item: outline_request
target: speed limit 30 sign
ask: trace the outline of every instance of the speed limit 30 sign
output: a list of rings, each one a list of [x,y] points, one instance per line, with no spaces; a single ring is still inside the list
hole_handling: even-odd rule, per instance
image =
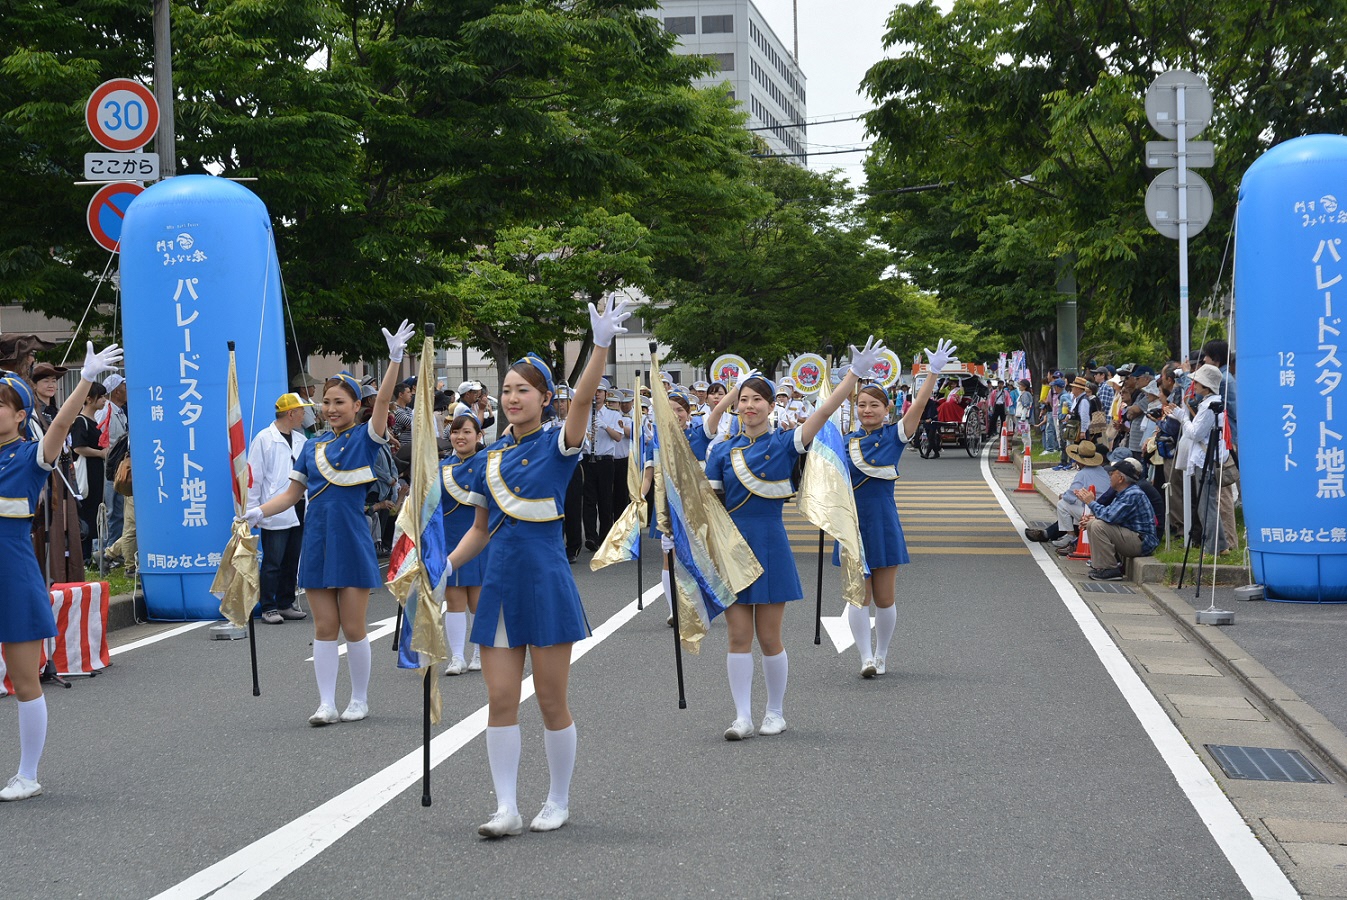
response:
[[[126,152],[141,149],[154,137],[159,125],[159,107],[151,91],[143,85],[131,79],[117,78],[105,82],[95,89],[86,104],[85,117],[89,132],[99,144],[110,150]]]

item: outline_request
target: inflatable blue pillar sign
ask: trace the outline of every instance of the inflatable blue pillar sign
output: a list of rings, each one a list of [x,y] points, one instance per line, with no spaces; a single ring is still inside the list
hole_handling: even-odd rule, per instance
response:
[[[1343,384],[1347,347],[1343,323],[1347,316],[1347,136],[1314,135],[1289,140],[1270,149],[1251,165],[1240,187],[1235,244],[1235,298],[1240,468],[1242,492],[1254,580],[1263,582],[1268,599],[1299,602],[1347,602],[1347,385]]]
[[[242,185],[213,176],[189,175],[164,180],[146,189],[128,206],[121,234],[122,313],[138,558],[149,616],[167,621],[218,618],[218,601],[209,591],[234,518],[227,420],[228,341],[235,341],[240,400],[248,438],[274,421],[274,402],[286,389],[280,275],[270,220],[263,202]]]

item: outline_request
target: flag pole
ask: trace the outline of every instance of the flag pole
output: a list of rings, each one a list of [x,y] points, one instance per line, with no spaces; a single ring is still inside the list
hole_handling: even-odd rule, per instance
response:
[[[248,610],[248,634],[250,651],[251,669],[253,683],[252,688],[252,694],[256,697],[261,696],[260,688],[258,664],[255,637],[255,622],[252,610]],[[227,345],[232,369],[233,367],[236,345],[234,341],[228,341]]]
[[[678,704],[679,709],[687,709],[685,693],[681,639],[680,619],[675,587],[675,597],[670,598],[674,609],[674,634],[675,654],[679,699]],[[667,559],[670,575],[671,588],[674,583],[674,553],[671,549],[667,554]]]
[[[430,807],[432,803],[430,789],[431,757],[431,679],[433,671],[433,666],[426,666],[423,682],[423,792],[420,804],[424,807]]]
[[[637,611],[643,610],[643,559],[642,546],[644,537],[645,523],[638,523],[636,547],[637,577]],[[631,451],[634,455],[641,444],[637,437],[642,433],[641,426],[641,404],[640,393],[641,381],[638,369],[635,381],[635,391],[632,446]],[[638,460],[638,468],[643,472],[643,460]]]
[[[819,529],[818,540],[817,571],[816,614],[814,645],[821,645],[821,634],[823,575],[825,538],[823,529]]]
[[[400,633],[402,628],[403,608],[399,603],[397,610],[395,628],[393,632],[392,645],[392,652],[397,653],[399,650]]]

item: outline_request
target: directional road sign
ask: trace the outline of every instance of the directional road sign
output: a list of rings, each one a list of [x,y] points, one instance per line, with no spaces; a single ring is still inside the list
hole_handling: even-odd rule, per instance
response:
[[[1179,211],[1177,169],[1168,169],[1157,176],[1148,188],[1145,205],[1150,223],[1163,236],[1173,239],[1179,238]],[[1213,210],[1213,196],[1210,188],[1197,172],[1187,172],[1186,179],[1188,236],[1192,237],[1200,232],[1209,221]]]
[[[116,78],[103,83],[94,90],[86,104],[85,116],[88,129],[96,141],[105,148],[116,151],[130,151],[142,148],[153,138],[159,124],[159,107],[151,91],[139,82],[124,78]]]
[[[1148,167],[1161,169],[1175,167],[1178,155],[1178,141],[1147,141],[1145,147],[1145,160]],[[1188,168],[1208,168],[1214,165],[1214,143],[1209,141],[1187,141],[1185,148],[1185,161]]]
[[[126,180],[147,181],[159,180],[159,157],[157,153],[85,153],[84,158],[84,176],[87,181],[122,181]]]
[[[145,189],[136,183],[116,182],[101,187],[94,196],[89,205],[86,216],[87,223],[91,234],[99,245],[109,252],[119,252],[119,243],[123,221],[128,205]]]
[[[1185,95],[1185,110],[1186,138],[1192,138],[1199,134],[1211,120],[1213,109],[1213,100],[1205,79],[1194,73],[1183,70],[1171,70],[1157,77],[1148,89],[1145,98],[1145,108],[1149,123],[1164,137],[1174,140],[1178,135],[1177,87],[1183,86]]]

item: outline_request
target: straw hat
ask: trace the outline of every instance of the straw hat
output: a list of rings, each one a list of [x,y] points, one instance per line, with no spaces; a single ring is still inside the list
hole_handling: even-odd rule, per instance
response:
[[[1075,444],[1067,445],[1067,456],[1082,466],[1091,467],[1102,465],[1105,461],[1105,457],[1101,454],[1093,441],[1085,440]]]
[[[1073,388],[1078,388],[1087,392],[1091,384],[1083,377],[1076,377],[1071,386]]]

